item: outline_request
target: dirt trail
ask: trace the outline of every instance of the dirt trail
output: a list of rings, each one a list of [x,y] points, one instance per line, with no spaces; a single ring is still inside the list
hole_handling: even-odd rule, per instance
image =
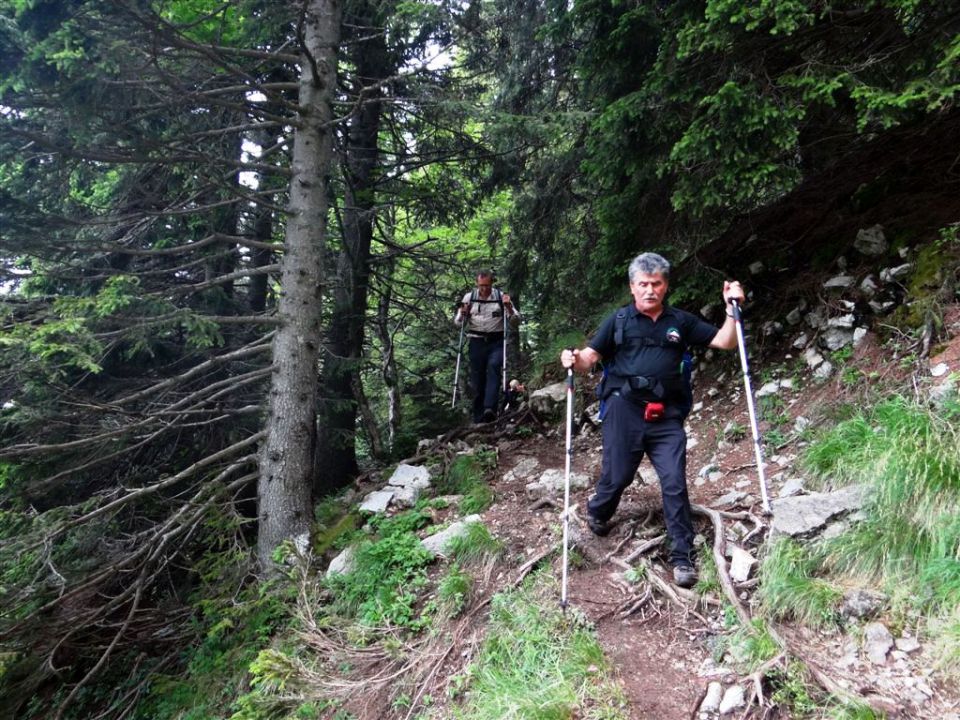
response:
[[[698,706],[709,679],[698,674],[710,662],[711,652],[707,639],[714,631],[702,619],[713,620],[717,610],[699,609],[696,615],[660,598],[626,617],[616,610],[628,599],[629,588],[622,579],[624,568],[609,560],[602,562],[583,562],[570,568],[568,594],[570,603],[594,622],[608,661],[620,680],[629,705],[629,717],[635,720],[689,718]],[[484,514],[484,519],[512,551],[531,555],[556,538],[553,533],[558,521],[558,508],[548,507],[528,513],[523,510],[533,504],[525,495],[526,478],[502,479],[505,472],[526,458],[535,457],[541,469],[564,468],[564,436],[561,428],[553,428],[535,442],[507,443],[500,456],[500,479],[496,483],[497,503]],[[688,455],[688,479],[693,503],[707,504],[731,490],[747,490],[757,495],[752,446],[748,438],[732,445],[723,456],[715,481],[697,480],[698,470],[710,460],[716,447],[717,417],[711,408],[721,406],[738,387],[732,385],[724,392],[702,400],[703,407],[687,421],[688,437],[695,438]],[[618,524],[607,538],[589,538],[591,550],[605,556],[636,541],[631,535],[642,529],[648,534],[663,530],[662,509],[659,486],[642,480],[653,472],[646,459],[635,483],[628,489],[613,520]],[[572,471],[588,475],[593,482],[599,473],[601,441],[599,433],[586,425],[575,439]],[[661,577],[670,583],[665,546],[646,554]],[[582,518],[592,488],[571,492],[571,503]],[[722,417],[748,427],[745,408]],[[695,517],[697,535],[712,537],[708,522]]]
[[[619,611],[632,590],[623,579],[623,568],[608,556],[623,557],[637,542],[636,534],[663,533],[660,492],[653,470],[645,459],[634,484],[628,489],[613,520],[617,524],[608,538],[595,538],[584,530],[596,561],[571,566],[568,595],[571,604],[594,622],[607,659],[622,684],[632,720],[667,720],[698,717],[697,709],[711,680],[725,680],[727,684],[745,680],[715,667],[711,640],[725,631],[717,607],[684,608],[655,593],[656,603],[648,602],[629,616]],[[706,506],[730,492],[744,493],[746,506],[759,518],[760,492],[740,372],[734,353],[701,374],[694,393],[698,405],[687,421],[688,447],[688,485],[692,502]],[[535,458],[541,470],[564,468],[564,431],[560,425],[546,429],[535,439],[501,441],[498,478],[493,486],[498,500],[483,516],[491,530],[508,544],[509,551],[530,558],[555,544],[560,505],[533,510],[524,488],[529,478],[511,478],[508,472],[524,459]],[[782,410],[789,418],[783,429],[788,431],[801,415],[817,424],[836,402],[857,403],[856,392],[869,393],[870,388],[850,388],[838,376],[825,383],[810,383],[781,395]],[[841,640],[810,637],[806,648],[825,671],[854,689],[882,684],[889,667],[867,668],[874,676],[858,675],[856,668],[838,666]],[[852,361],[864,376],[891,386],[903,385],[912,370],[890,360],[888,351],[871,335],[858,347]],[[586,424],[575,437],[571,471],[589,476],[592,487],[571,493],[571,502],[582,518],[600,466],[600,433]],[[793,438],[779,447],[765,446],[766,471],[771,499],[775,498],[784,479],[796,475],[797,440]],[[946,325],[953,330],[951,339],[937,347],[927,362],[931,368],[941,362],[957,368],[960,358],[960,308],[952,306],[947,313]],[[956,689],[938,688],[936,697],[913,714],[901,705],[902,717],[950,717],[960,706]],[[670,580],[664,545],[645,554],[660,577]],[[699,555],[708,553],[713,531],[705,519],[695,515],[695,527],[703,542]],[[592,397],[588,388],[579,387],[578,402]],[[793,360],[787,351],[777,361],[785,368]],[[736,429],[733,440],[722,433],[731,423]],[[555,573],[560,577],[559,558],[555,556]],[[766,359],[765,368],[774,369],[774,360]],[[912,669],[926,677],[922,665]]]

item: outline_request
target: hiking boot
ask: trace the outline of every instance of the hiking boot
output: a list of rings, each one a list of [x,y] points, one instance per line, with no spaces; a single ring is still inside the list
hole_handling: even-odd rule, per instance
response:
[[[685,588],[691,588],[698,582],[698,574],[695,567],[688,565],[678,565],[673,568],[673,575],[675,584],[680,587]]]
[[[490,422],[496,420],[496,412],[492,409],[488,408],[483,411],[482,418],[482,422]]]
[[[587,519],[587,525],[593,534],[600,537],[604,537],[608,535],[612,528],[608,521],[602,521],[588,514]]]

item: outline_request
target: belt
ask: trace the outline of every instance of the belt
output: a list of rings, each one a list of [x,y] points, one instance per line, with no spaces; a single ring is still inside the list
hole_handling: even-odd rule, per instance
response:
[[[493,332],[489,333],[473,332],[467,333],[467,337],[473,339],[482,339],[487,341],[498,340],[502,340],[504,336],[503,332]]]

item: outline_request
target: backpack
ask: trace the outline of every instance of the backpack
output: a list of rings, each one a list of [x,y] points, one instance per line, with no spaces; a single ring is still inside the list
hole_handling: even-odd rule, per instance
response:
[[[692,386],[692,374],[694,362],[694,357],[688,348],[684,345],[680,366],[682,402],[679,404],[683,414],[684,419],[693,405]],[[623,344],[624,328],[627,316],[627,311],[632,305],[628,304],[618,310],[615,317],[614,334],[614,342],[617,347]],[[599,419],[602,420],[605,414],[606,406],[606,393],[604,392],[608,377],[608,367],[604,365],[600,384],[595,389],[600,402]],[[649,345],[663,345],[651,339]]]
[[[471,293],[471,305],[474,303],[491,303],[495,302],[499,304],[501,318],[504,313],[504,305],[502,299],[502,293],[500,289],[495,287],[491,289],[491,299],[485,300],[479,298],[479,290],[475,287]]]

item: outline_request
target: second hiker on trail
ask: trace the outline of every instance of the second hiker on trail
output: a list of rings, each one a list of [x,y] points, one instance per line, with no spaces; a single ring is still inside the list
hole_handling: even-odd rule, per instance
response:
[[[665,522],[671,545],[670,558],[676,584],[689,588],[698,581],[693,556],[693,531],[686,479],[686,438],[683,422],[690,408],[682,367],[684,353],[689,346],[705,346],[728,350],[737,347],[736,326],[730,304],[733,300],[743,303],[744,293],[739,283],[724,281],[722,293],[728,316],[720,329],[692,314],[672,307],[664,302],[669,286],[670,262],[655,253],[641,253],[631,262],[628,273],[633,302],[608,316],[583,350],[564,350],[560,357],[563,366],[585,373],[602,360],[608,373],[601,390],[606,406],[602,427],[603,451],[601,474],[587,506],[589,527],[594,534],[602,536],[610,533],[610,521],[626,488],[630,485],[644,454],[648,455],[660,479]]]
[[[476,288],[464,295],[454,320],[458,326],[466,322],[466,335],[469,341],[470,379],[474,395],[472,414],[474,423],[487,422],[496,419],[501,389],[507,324],[517,328],[522,317],[513,304],[509,295],[493,286],[493,273],[484,270],[477,273]]]

